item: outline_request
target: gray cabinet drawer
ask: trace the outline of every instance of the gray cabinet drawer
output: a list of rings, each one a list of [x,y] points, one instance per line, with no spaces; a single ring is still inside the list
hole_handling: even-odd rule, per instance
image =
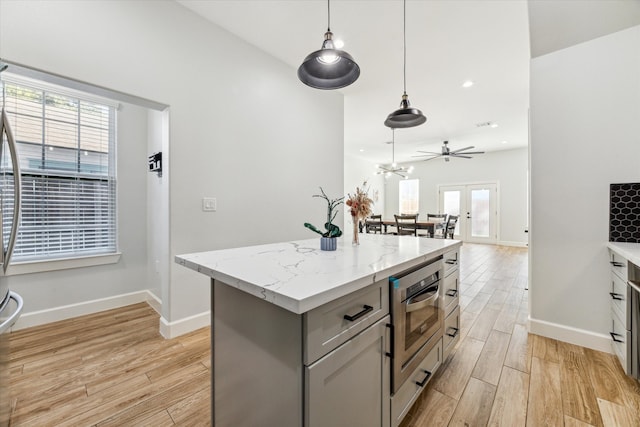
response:
[[[452,311],[458,304],[459,280],[459,271],[457,270],[444,278],[443,283],[444,304],[445,310],[445,317],[449,315]]]
[[[458,269],[459,261],[459,254],[457,249],[447,252],[445,252],[443,256],[444,270],[444,276],[446,277],[454,271]]]
[[[423,390],[433,374],[439,367],[443,361],[442,350],[442,339],[430,351],[422,362],[394,395],[391,400],[391,423],[392,427],[397,427],[403,419]]]
[[[631,339],[630,332],[625,327],[622,321],[614,310],[611,314],[612,320],[612,332],[611,330],[612,345],[614,352],[618,358],[625,372],[630,372],[631,354]]]
[[[628,287],[627,283],[621,279],[618,275],[611,273],[611,289],[610,293],[612,309],[617,312],[617,314],[622,322],[625,329],[630,325],[630,320],[627,315],[630,315],[630,310],[627,314]]]
[[[448,315],[445,319],[444,325],[443,344],[444,351],[443,352],[445,360],[449,354],[456,344],[460,339],[460,307],[456,306],[452,313]]]
[[[303,334],[305,338],[304,355],[304,364],[308,365],[350,339],[389,313],[389,288],[388,279],[385,278],[367,287],[321,306],[303,315]]]
[[[612,272],[618,275],[622,280],[626,281],[628,278],[628,261],[624,258],[616,253],[610,250],[609,252],[610,256],[610,264]]]

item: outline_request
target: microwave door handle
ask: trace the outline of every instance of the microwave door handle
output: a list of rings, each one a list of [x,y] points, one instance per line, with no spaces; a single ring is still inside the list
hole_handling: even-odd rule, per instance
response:
[[[438,299],[438,286],[435,289],[431,288],[417,295],[415,295],[406,300],[405,305],[405,310],[407,313],[419,310],[432,304],[434,300]]]
[[[18,159],[17,148],[5,109],[3,107],[2,112],[2,126],[7,137],[8,145],[12,163],[14,180],[14,192],[13,215],[11,226],[11,230],[8,243],[5,250],[3,242],[2,264],[3,272],[6,273],[16,242],[21,208],[21,174]]]

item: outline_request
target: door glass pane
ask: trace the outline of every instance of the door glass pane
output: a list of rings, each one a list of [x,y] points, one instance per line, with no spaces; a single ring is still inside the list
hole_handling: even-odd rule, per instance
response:
[[[460,197],[461,193],[458,189],[454,191],[444,191],[443,196],[443,212],[450,215],[460,215]]]
[[[476,237],[489,237],[490,233],[490,189],[473,189],[471,192],[471,236]]]

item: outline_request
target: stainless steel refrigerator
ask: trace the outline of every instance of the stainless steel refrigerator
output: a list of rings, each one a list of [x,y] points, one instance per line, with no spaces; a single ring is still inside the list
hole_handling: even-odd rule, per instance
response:
[[[8,332],[18,319],[22,311],[23,301],[19,294],[10,290],[5,276],[9,265],[17,237],[20,214],[20,172],[16,145],[4,106],[4,95],[3,98],[0,125],[1,142],[0,147],[0,239],[2,246],[0,253],[0,391],[0,427],[8,426],[10,415],[9,372],[9,351]],[[0,72],[7,68],[6,64],[0,63]]]

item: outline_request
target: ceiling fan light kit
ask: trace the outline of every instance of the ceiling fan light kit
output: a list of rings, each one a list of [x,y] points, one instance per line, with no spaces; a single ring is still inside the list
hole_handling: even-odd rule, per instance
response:
[[[396,129],[392,128],[392,142],[391,140],[392,148],[392,162],[389,166],[381,165],[375,165],[379,169],[375,174],[379,175],[383,174],[385,177],[389,177],[393,174],[397,175],[404,179],[408,179],[408,176],[405,174],[410,174],[413,170],[413,165],[408,168],[402,166],[398,167],[395,161],[395,130]]]
[[[330,29],[330,5],[328,0],[328,20],[327,31],[324,36],[324,41],[320,50],[315,51],[308,55],[298,69],[297,74],[299,79],[305,84],[313,88],[329,90],[342,88],[351,84],[357,80],[360,74],[360,68],[351,55],[344,51],[336,48],[332,39],[333,35]]]
[[[408,128],[417,126],[424,123],[428,120],[419,109],[411,107],[406,90],[406,0],[404,0],[403,5],[403,60],[403,83],[404,89],[399,109],[390,113],[384,123],[384,125],[393,129],[398,128]]]

